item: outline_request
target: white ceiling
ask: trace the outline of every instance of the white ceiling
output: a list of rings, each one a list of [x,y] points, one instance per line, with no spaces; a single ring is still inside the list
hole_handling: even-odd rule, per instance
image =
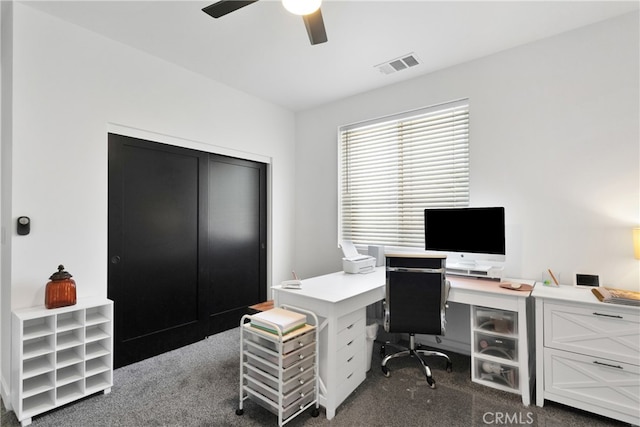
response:
[[[26,4],[235,88],[291,110],[300,111],[352,95],[398,82],[639,9],[640,1],[497,1],[403,1],[325,0],[321,7],[329,42],[314,46],[310,45],[302,19],[285,11],[278,0],[262,0],[218,19],[206,15],[201,9],[216,1],[150,1],[27,1]],[[374,66],[412,52],[422,61],[421,65],[385,76]]]

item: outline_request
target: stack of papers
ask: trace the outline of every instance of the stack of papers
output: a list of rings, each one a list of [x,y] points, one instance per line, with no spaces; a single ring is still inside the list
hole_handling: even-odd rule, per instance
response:
[[[638,292],[613,288],[598,287],[592,289],[592,293],[601,301],[607,303],[636,306],[640,306],[640,292]]]
[[[251,326],[275,334],[279,332],[273,328],[276,326],[282,334],[283,336],[295,330],[303,327],[306,323],[306,315],[289,310],[287,310],[280,308],[274,308],[251,316]]]

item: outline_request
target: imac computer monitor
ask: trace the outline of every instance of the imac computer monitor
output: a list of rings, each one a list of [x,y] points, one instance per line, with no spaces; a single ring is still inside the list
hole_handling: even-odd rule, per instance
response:
[[[424,209],[425,249],[429,251],[446,252],[448,264],[455,264],[474,265],[477,261],[504,262],[506,253],[505,242],[505,216],[503,207],[473,207],[469,208],[440,208]]]

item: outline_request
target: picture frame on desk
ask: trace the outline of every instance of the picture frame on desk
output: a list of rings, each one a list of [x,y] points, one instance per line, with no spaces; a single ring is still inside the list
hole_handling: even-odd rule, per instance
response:
[[[574,287],[581,288],[596,288],[601,286],[600,283],[599,276],[594,274],[576,273],[574,276]]]

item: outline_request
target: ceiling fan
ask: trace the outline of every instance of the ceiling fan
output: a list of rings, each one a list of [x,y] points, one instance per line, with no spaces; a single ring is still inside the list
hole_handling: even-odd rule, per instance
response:
[[[314,45],[326,42],[327,38],[320,6],[321,0],[282,0],[284,7],[292,13],[302,16],[311,44]],[[215,18],[219,18],[229,13],[256,2],[257,0],[242,1],[236,0],[221,0],[202,9],[206,13]],[[304,6],[308,6],[307,10]]]

